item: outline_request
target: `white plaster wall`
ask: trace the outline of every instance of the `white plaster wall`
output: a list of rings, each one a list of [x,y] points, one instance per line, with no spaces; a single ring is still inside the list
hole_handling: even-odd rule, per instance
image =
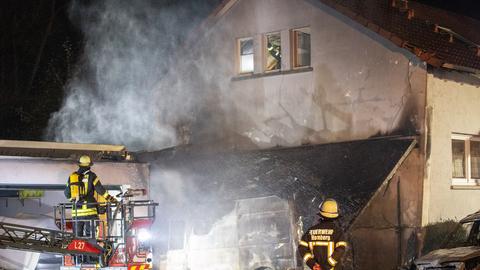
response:
[[[359,139],[377,135],[385,135],[399,131],[403,133],[418,133],[422,131],[426,83],[426,71],[425,64],[406,51],[399,48],[370,31],[316,1],[296,0],[240,0],[207,32],[199,48],[203,48],[197,64],[211,81],[216,83],[218,97],[228,132],[239,136],[259,147],[292,146],[307,143],[319,143]],[[236,74],[236,38],[251,36],[255,38],[255,74],[262,74],[262,34],[274,31],[282,31],[283,57],[283,68],[289,70],[289,49],[284,46],[290,42],[284,40],[288,35],[288,29],[311,26],[312,60],[313,71],[232,81]],[[238,148],[238,139],[233,139]]]
[[[70,174],[79,168],[75,162],[66,160],[58,160],[41,158],[13,157],[0,156],[0,184],[5,185],[9,184],[16,185],[65,185]],[[24,219],[28,218],[32,219],[53,217],[53,206],[66,201],[65,197],[62,190],[54,190],[50,191],[46,191],[40,201],[36,199],[29,199],[22,201],[15,199],[0,198],[0,217],[4,216]],[[147,164],[141,163],[97,162],[91,169],[98,175],[103,185],[129,185],[133,188],[149,188],[149,168]]]
[[[460,219],[471,213],[480,209],[480,189],[460,190],[451,189],[451,178],[452,174],[451,161],[452,156],[451,145],[451,133],[480,134],[480,80],[470,75],[457,72],[434,70],[428,74],[427,103],[428,108],[431,112],[426,124],[430,127],[428,131],[431,146],[426,155],[427,160],[426,177],[424,185],[423,223],[426,224],[447,219]]]
[[[43,184],[66,184],[67,179],[70,174],[79,168],[74,161],[39,158],[19,157],[10,157],[0,156],[0,184],[32,184],[36,185]],[[94,171],[104,185],[117,185],[130,184],[134,188],[138,188],[147,187],[149,175],[148,165],[143,163],[103,162],[96,162],[92,167],[92,171]]]

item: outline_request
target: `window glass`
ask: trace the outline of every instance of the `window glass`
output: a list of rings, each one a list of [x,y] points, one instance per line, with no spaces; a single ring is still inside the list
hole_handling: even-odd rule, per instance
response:
[[[470,146],[471,166],[471,178],[478,179],[480,179],[480,141],[472,141],[474,140],[470,141]]]
[[[280,70],[281,68],[281,57],[282,59],[281,50],[281,38],[280,33],[274,33],[270,34],[266,34],[266,71]]]
[[[254,70],[254,55],[253,42],[253,38],[247,38],[239,40],[240,52],[240,65],[239,69],[240,73],[246,73],[253,72]]]
[[[465,142],[462,140],[452,140],[452,163],[453,177],[456,178],[465,178]]]
[[[305,67],[311,65],[311,44],[310,33],[309,29],[304,29],[300,30],[294,30],[294,67]]]

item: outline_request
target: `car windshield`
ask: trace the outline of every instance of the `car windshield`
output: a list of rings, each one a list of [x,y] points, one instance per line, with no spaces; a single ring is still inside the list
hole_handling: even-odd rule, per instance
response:
[[[478,233],[472,233],[470,236],[470,233],[472,230],[474,223],[475,222],[466,222],[468,223],[463,223],[459,224],[453,232],[448,235],[446,244],[445,248],[449,248],[465,246],[478,245]],[[477,231],[479,230],[475,230],[473,231]]]

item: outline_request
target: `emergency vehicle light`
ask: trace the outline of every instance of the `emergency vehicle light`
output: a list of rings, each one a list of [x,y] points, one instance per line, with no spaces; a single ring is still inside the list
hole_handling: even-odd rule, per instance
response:
[[[151,237],[151,236],[150,232],[146,229],[140,229],[138,232],[137,237],[139,241],[144,242],[148,241]]]

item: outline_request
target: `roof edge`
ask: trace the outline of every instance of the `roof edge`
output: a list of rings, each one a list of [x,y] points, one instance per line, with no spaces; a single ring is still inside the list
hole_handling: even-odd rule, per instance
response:
[[[240,0],[223,0],[213,11],[208,17],[209,19],[223,16],[224,14],[230,10],[233,5],[237,3]]]
[[[450,69],[458,71],[466,72],[476,74],[480,74],[480,70],[468,67],[462,66],[457,65],[448,63],[444,63],[442,66],[443,68]]]
[[[397,135],[389,135],[385,136],[378,136],[359,139],[346,140],[327,142],[315,144],[306,144],[291,146],[280,146],[265,148],[241,149],[228,149],[224,151],[211,151],[217,153],[243,152],[262,151],[266,151],[279,150],[290,149],[307,148],[317,146],[322,146],[336,144],[346,144],[350,143],[366,141],[385,140],[409,140],[416,141],[419,136]],[[130,153],[138,157],[139,156],[153,154],[166,153],[180,149],[188,151],[192,151],[196,150],[198,145],[190,144],[174,146],[152,151],[142,151],[132,152]],[[202,152],[203,154],[207,152]]]
[[[0,148],[23,149],[34,149],[45,150],[49,149],[62,150],[89,151],[112,152],[126,152],[126,147],[122,145],[93,144],[66,143],[57,142],[35,141],[8,140],[0,140]]]

